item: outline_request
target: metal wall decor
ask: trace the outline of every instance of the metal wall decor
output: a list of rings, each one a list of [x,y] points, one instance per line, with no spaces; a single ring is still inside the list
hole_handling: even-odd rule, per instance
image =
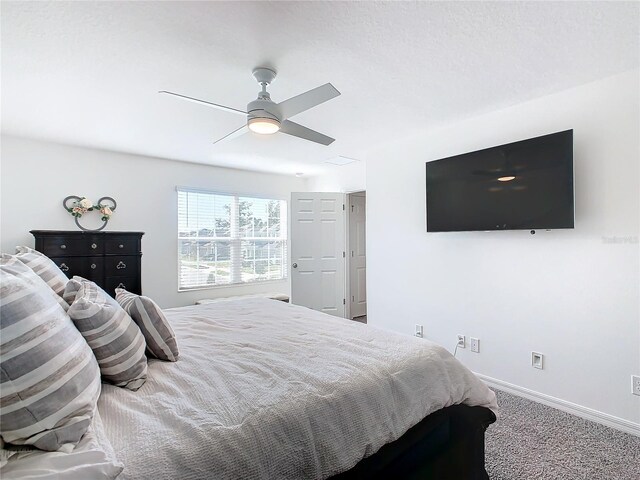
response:
[[[81,230],[89,232],[96,232],[104,229],[117,206],[116,201],[111,197],[103,197],[98,200],[96,205],[85,197],[73,196],[74,195],[66,197],[63,201],[63,206],[74,218],[76,224]],[[89,229],[84,227],[79,223],[79,219],[85,214],[91,211],[100,212],[103,223],[99,228],[93,229]]]

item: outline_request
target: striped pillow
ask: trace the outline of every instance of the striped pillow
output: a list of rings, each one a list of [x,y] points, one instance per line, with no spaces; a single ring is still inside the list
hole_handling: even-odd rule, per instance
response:
[[[16,260],[3,258],[0,263],[0,437],[5,442],[18,445],[32,445],[42,450],[55,451],[60,449],[67,451],[77,444],[90,425],[101,389],[99,368],[93,353],[68,316],[55,300],[50,288],[36,275],[39,284],[27,280],[27,273],[15,274],[20,268],[29,271],[27,267]]]
[[[44,285],[48,286],[46,290],[65,311],[69,308],[69,304],[51,288],[47,285],[43,279],[20,259],[18,255],[1,254],[0,256],[4,271],[13,275],[18,276],[35,288],[40,288]]]
[[[60,297],[62,297],[68,278],[52,260],[40,252],[25,246],[17,246],[15,257],[26,265],[45,281]]]
[[[160,308],[154,301],[147,297],[134,294],[122,289],[116,289],[116,299],[123,308],[132,318],[140,328],[145,338],[147,345],[147,352],[153,356],[161,360],[176,361],[179,354],[175,335],[168,321]]]
[[[82,281],[74,301],[67,312],[91,348],[98,362],[102,376],[105,380],[115,385],[135,391],[143,385],[147,377],[147,361],[145,355],[145,340],[138,327],[116,301],[93,282]]]
[[[70,279],[69,279],[64,289],[62,296],[65,302],[69,305],[73,303],[80,288],[83,282],[89,282],[91,281],[79,276],[74,276]]]

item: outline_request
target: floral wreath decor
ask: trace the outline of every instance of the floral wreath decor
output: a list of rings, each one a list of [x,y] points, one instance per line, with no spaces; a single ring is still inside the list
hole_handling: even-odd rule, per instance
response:
[[[99,231],[105,228],[109,220],[117,206],[116,201],[111,197],[103,197],[98,200],[97,205],[85,197],[69,196],[63,200],[63,207],[74,217],[76,225],[83,231]],[[101,220],[104,222],[102,226],[96,229],[88,229],[79,224],[79,220],[83,215],[91,211],[97,211],[102,215]],[[109,203],[104,203],[106,201]]]

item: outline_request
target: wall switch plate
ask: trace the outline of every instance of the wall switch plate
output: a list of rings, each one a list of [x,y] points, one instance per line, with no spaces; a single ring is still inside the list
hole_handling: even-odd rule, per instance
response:
[[[470,339],[471,352],[479,353],[479,344],[480,340],[476,338],[472,337]]]
[[[632,380],[632,392],[635,396],[636,395],[640,396],[640,376],[634,375],[631,376]]]
[[[466,348],[466,339],[465,335],[459,334],[457,336],[457,347],[460,348]]]
[[[415,327],[415,332],[414,334],[416,337],[423,338],[423,326],[418,324],[416,324]]]
[[[543,369],[543,361],[544,355],[538,352],[532,352],[531,357],[531,364],[534,368]]]

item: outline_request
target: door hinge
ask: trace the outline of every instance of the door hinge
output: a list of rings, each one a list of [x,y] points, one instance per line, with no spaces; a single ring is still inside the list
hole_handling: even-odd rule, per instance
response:
[[[351,205],[351,212],[354,212],[354,205]]]
[[[346,299],[343,299],[343,305],[346,305]]]
[[[343,211],[345,211],[345,205],[343,202],[342,208],[343,206]]]
[[[343,253],[343,258],[346,258],[346,254],[344,250]]]

